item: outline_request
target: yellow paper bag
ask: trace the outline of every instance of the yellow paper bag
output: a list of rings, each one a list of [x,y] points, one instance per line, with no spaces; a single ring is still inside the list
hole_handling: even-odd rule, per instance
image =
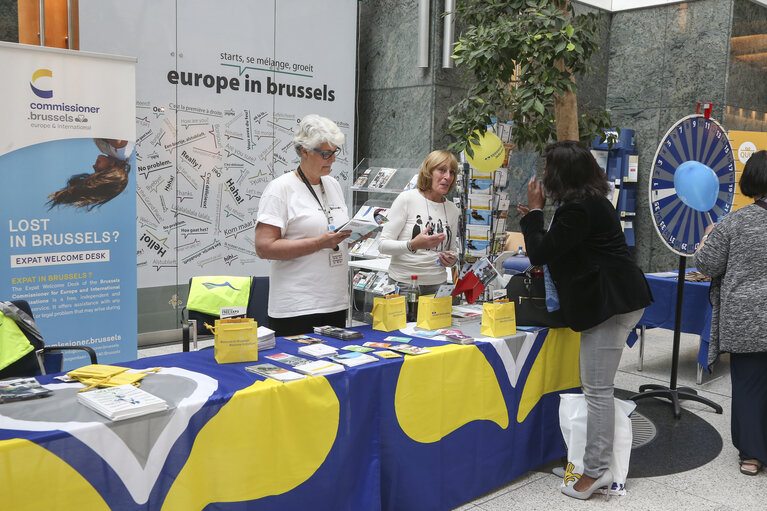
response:
[[[481,328],[481,334],[491,337],[502,337],[516,333],[516,324],[514,302],[487,302],[483,304],[483,310]]]
[[[417,327],[429,330],[433,330],[441,328],[447,328],[451,326],[452,318],[451,319],[452,309],[452,296],[447,296],[436,298],[433,295],[419,296],[417,319]]]
[[[374,305],[372,310],[373,324],[372,329],[379,330],[388,332],[406,327],[406,307],[405,296],[397,296],[391,298],[379,297],[374,297]]]
[[[213,328],[214,336],[214,357],[218,363],[231,363],[256,361],[258,357],[257,323],[251,318],[230,318],[228,319],[217,319]]]

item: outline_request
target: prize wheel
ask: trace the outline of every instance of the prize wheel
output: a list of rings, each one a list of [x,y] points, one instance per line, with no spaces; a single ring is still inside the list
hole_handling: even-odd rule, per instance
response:
[[[656,152],[649,182],[649,204],[655,227],[658,234],[670,250],[682,256],[692,256],[697,249],[707,225],[718,220],[732,209],[735,189],[735,166],[732,148],[724,129],[715,120],[699,115],[690,115],[676,122],[668,131],[660,143]],[[674,178],[678,168],[685,162],[704,165],[714,172],[718,181],[718,190],[714,204],[709,211],[701,211],[688,205],[675,186]]]

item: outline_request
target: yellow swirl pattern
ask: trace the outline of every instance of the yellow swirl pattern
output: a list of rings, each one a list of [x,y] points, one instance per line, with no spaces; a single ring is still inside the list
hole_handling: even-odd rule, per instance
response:
[[[2,475],[2,509],[12,510],[39,509],[108,510],[109,508],[97,491],[75,470],[60,458],[46,449],[32,442],[22,439],[0,440],[1,464],[4,468]],[[67,499],[63,503],[57,488],[67,488]]]
[[[522,423],[544,394],[568,389],[580,386],[579,369],[579,358],[580,334],[567,328],[559,328],[557,329],[550,329],[539,353],[534,362],[524,386],[517,414],[517,422]]]
[[[449,345],[429,348],[432,353],[406,357],[401,368],[395,394],[395,410],[398,422],[404,433],[416,442],[427,443],[436,442],[463,425],[475,420],[491,420],[504,429],[509,425],[508,411],[494,371],[481,351],[475,346]]]
[[[311,477],[324,461],[329,453],[337,435],[340,408],[338,399],[325,377],[312,377],[285,384],[269,380],[255,382],[252,386],[238,391],[204,427],[197,436],[188,460],[169,491],[162,509],[187,511],[204,508],[210,502],[227,502],[246,501],[288,492]]]

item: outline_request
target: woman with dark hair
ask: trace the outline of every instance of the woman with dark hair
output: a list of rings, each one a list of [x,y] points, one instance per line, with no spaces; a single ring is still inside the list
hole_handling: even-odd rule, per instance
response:
[[[712,304],[712,321],[708,360],[709,365],[713,364],[721,353],[730,353],[730,364],[732,391],[731,418],[731,434],[733,444],[739,453],[740,471],[746,475],[756,475],[767,461],[767,337],[767,309],[762,305],[767,284],[767,254],[762,243],[767,237],[767,151],[762,150],[751,155],[746,164],[739,183],[742,194],[752,198],[754,202],[724,216],[719,223],[709,225],[694,256],[695,265],[700,272],[711,277],[710,299]]]
[[[572,484],[562,487],[562,493],[578,499],[588,499],[597,488],[612,484],[613,478],[608,468],[611,459],[614,431],[614,379],[628,334],[641,317],[644,309],[653,299],[643,273],[631,258],[616,211],[606,196],[609,189],[606,176],[586,147],[576,141],[560,141],[546,147],[543,183],[530,179],[527,189],[528,205],[517,205],[528,256],[533,265],[546,265],[557,291],[563,316],[570,328],[581,333],[579,364],[581,383],[587,406],[587,431],[583,474]],[[544,226],[543,209],[547,196],[559,204],[548,231]]]
[[[49,195],[48,200],[49,209],[61,205],[72,205],[90,210],[106,203],[121,193],[127,186],[130,167],[128,161],[134,146],[125,140],[105,139],[93,139],[97,146],[104,154],[98,156],[93,166],[94,172],[74,175],[69,178],[66,187]]]

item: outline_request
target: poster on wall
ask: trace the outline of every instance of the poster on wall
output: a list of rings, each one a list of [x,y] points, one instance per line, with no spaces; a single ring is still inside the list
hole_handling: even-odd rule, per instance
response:
[[[296,168],[299,160],[291,142],[302,116],[315,112],[336,122],[347,137],[331,173],[347,190],[352,172],[357,0],[329,0],[322,3],[323,19],[318,22],[316,1],[232,0],[223,10],[217,3],[206,1],[137,0],[128,11],[119,0],[81,0],[78,5],[81,49],[138,56],[136,116],[137,242],[138,287],[143,288],[174,285],[197,275],[268,275],[269,264],[256,256],[254,234],[259,198],[269,181]]]
[[[754,152],[767,149],[767,133],[763,132],[729,130],[728,134],[735,156],[736,183],[740,181],[740,177],[744,169],[745,164]],[[753,199],[747,197],[742,194],[739,187],[736,187],[733,211],[739,208],[752,203]]]
[[[28,301],[47,345],[63,344],[88,346],[95,350],[102,364],[136,358],[135,183],[135,60],[0,42],[0,57],[7,71],[0,87],[0,105],[5,117],[0,125],[0,174],[3,184],[4,238],[0,255],[4,300],[22,299]],[[65,369],[88,361],[84,353],[65,354]]]

